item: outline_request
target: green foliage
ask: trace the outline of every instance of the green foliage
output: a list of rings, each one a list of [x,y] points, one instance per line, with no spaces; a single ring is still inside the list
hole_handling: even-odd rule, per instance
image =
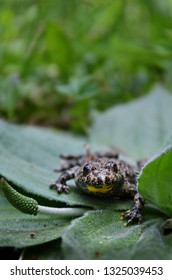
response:
[[[0,121],[0,135],[2,135],[0,139],[0,175],[12,182],[27,193],[32,193],[34,196],[53,201],[65,203],[68,205],[81,205],[96,208],[126,209],[131,205],[112,199],[111,201],[101,200],[98,198],[91,197],[85,194],[81,195],[75,187],[74,182],[71,180],[71,191],[70,195],[63,194],[59,195],[54,191],[49,189],[49,185],[55,181],[59,174],[52,171],[59,165],[59,160],[58,155],[62,153],[72,153],[79,154],[77,153],[85,154],[84,145],[87,140],[77,138],[65,133],[55,133],[45,129],[30,127],[21,127],[10,125]],[[98,144],[94,148],[100,149]]]
[[[123,125],[132,127],[132,134],[139,136],[135,139],[131,137],[126,138],[125,148],[119,144],[114,136],[113,145],[124,150],[122,157],[126,158],[125,151],[139,159],[141,152],[141,145],[147,145],[148,140],[151,144],[154,140],[154,134],[158,134],[156,145],[156,151],[159,155],[150,160],[141,172],[138,188],[147,203],[143,215],[143,222],[139,225],[124,226],[124,222],[119,219],[121,210],[132,208],[132,201],[115,200],[114,198],[97,198],[84,194],[74,187],[73,181],[69,182],[71,189],[71,194],[58,194],[53,190],[49,189],[49,184],[58,177],[52,170],[58,165],[58,154],[65,153],[75,154],[82,153],[84,144],[90,142],[92,150],[108,150],[110,134],[104,140],[97,132],[95,136],[95,131],[100,129],[100,116],[95,117],[93,128],[90,132],[90,138],[79,138],[63,132],[53,132],[49,130],[27,126],[16,126],[1,121],[0,126],[0,175],[22,193],[37,200],[40,205],[46,205],[56,207],[70,207],[70,205],[83,206],[88,210],[82,217],[71,220],[68,215],[65,219],[39,214],[35,217],[21,213],[10,205],[1,192],[0,199],[0,239],[2,246],[13,246],[20,248],[38,244],[46,246],[45,242],[51,241],[47,254],[36,253],[38,258],[69,259],[172,259],[172,252],[171,247],[172,243],[171,232],[172,226],[171,217],[172,213],[171,180],[171,147],[163,152],[158,152],[168,143],[169,148],[171,144],[170,136],[172,133],[168,118],[164,117],[166,113],[170,117],[171,97],[161,89],[161,92],[153,92],[150,96],[142,98],[129,104],[112,108],[106,112],[106,125],[101,125],[101,134],[106,133],[107,126],[112,132],[116,129],[123,138],[124,132]],[[150,102],[151,110],[152,134],[149,133],[150,127],[146,128],[149,122],[142,119],[142,125],[140,130],[137,129],[140,124],[141,115],[144,116],[144,109]],[[125,108],[126,115],[132,111],[135,117],[131,119],[128,117],[120,119]],[[147,156],[155,154],[155,147],[150,145]],[[26,258],[35,253],[35,247],[29,249],[28,254],[26,248]],[[156,111],[157,104],[161,104],[161,111]],[[112,124],[114,117],[121,121]],[[142,137],[142,130],[144,130],[144,137]],[[166,112],[162,110],[165,105]],[[140,109],[135,111],[136,106]],[[130,144],[135,141],[135,145]]]
[[[164,212],[171,216],[172,214],[172,196],[171,189],[172,175],[170,167],[172,163],[172,147],[169,147],[145,166],[140,176],[139,181],[139,190],[143,197],[147,200],[155,205]],[[146,188],[145,186],[150,186]]]
[[[66,231],[63,238],[63,247],[66,259],[172,259],[172,240],[167,237],[162,237],[160,228],[163,220],[155,215],[145,217],[145,220],[143,224],[125,228],[119,219],[121,214],[107,211],[99,211],[88,213],[85,216],[74,221],[70,227]]]
[[[171,1],[157,1],[153,0],[133,1],[126,0],[116,1],[110,0],[106,1],[94,0],[84,1],[68,0],[32,1],[28,0],[22,1],[7,0],[1,1],[0,20],[0,35],[1,39],[0,52],[0,115],[13,122],[42,124],[72,130],[78,133],[87,133],[88,125],[92,121],[92,109],[104,110],[119,102],[125,102],[141,95],[153,84],[160,81],[172,89],[171,78],[172,74],[171,67],[171,43],[172,39],[171,30],[172,19],[171,14]]]
[[[112,147],[116,145],[125,151],[131,156],[137,158],[148,158],[153,155],[164,146],[170,144],[172,139],[172,128],[171,124],[172,114],[172,96],[165,90],[162,87],[156,86],[151,93],[151,94],[143,98],[138,99],[125,105],[119,105],[97,116],[91,130],[90,138],[94,143],[98,138],[101,143]]]
[[[54,207],[82,206],[89,210],[85,215],[72,221],[70,217],[62,218],[39,214],[35,218],[25,214],[11,206],[0,190],[0,245],[26,248],[25,258],[35,255],[42,259],[74,259],[172,259],[171,247],[172,243],[171,233],[172,227],[171,164],[172,158],[171,154],[172,134],[171,124],[172,114],[172,98],[163,87],[156,87],[152,94],[124,105],[112,106],[119,103],[127,102],[144,94],[155,84],[163,84],[165,88],[172,89],[171,51],[172,35],[171,31],[172,17],[171,13],[172,1],[138,0],[105,1],[101,0],[76,1],[58,0],[43,1],[23,0],[1,0],[0,19],[0,116],[12,122],[36,124],[60,128],[87,135],[82,138],[74,137],[69,133],[55,132],[37,127],[12,125],[6,122],[0,121],[0,177],[3,177],[20,193],[37,200],[39,204]],[[58,195],[55,191],[49,189],[49,185],[59,176],[52,171],[59,163],[58,155],[62,153],[84,153],[84,143],[90,143],[92,150],[106,150],[110,148],[118,149],[123,151],[122,157],[136,164],[135,159],[147,158],[148,162],[140,173],[138,189],[151,207],[146,206],[142,224],[125,228],[119,219],[120,215],[119,211],[131,208],[133,202],[117,200],[113,198],[105,199],[94,198],[76,190],[73,180],[69,183],[71,187],[71,193]],[[107,111],[95,116],[91,113],[96,110]],[[93,120],[93,125],[88,129]],[[39,252],[34,252],[38,248]]]

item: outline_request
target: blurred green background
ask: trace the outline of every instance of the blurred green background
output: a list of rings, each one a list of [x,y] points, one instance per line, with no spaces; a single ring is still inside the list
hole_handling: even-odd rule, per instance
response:
[[[105,1],[101,0],[33,0],[0,0],[1,7],[0,12],[0,117],[15,123],[27,123],[53,127],[68,130],[78,134],[86,134],[91,123],[94,110],[102,111],[116,104],[129,101],[147,93],[152,86],[157,83],[163,84],[168,90],[172,89],[172,0],[109,0]]]

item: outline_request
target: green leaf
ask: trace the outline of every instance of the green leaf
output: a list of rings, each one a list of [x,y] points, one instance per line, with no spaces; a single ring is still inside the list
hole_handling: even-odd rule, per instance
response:
[[[167,214],[171,216],[172,214],[172,193],[171,189],[172,183],[172,174],[171,170],[172,162],[172,147],[170,147],[164,150],[164,151],[149,162],[143,169],[141,174],[139,178],[139,192],[141,193],[145,200],[155,205],[160,209]]]
[[[75,186],[73,181],[69,182],[71,186],[71,190],[70,194],[58,194],[56,191],[49,189],[49,185],[56,180],[59,175],[53,171],[59,164],[59,160],[58,155],[62,153],[83,154],[85,153],[84,145],[87,140],[74,137],[67,133],[53,132],[45,129],[23,126],[17,126],[8,124],[4,122],[0,122],[0,175],[17,186],[24,191],[33,195],[50,200],[63,202],[69,205],[81,205],[96,208],[111,208],[119,210],[128,209],[131,205],[131,201],[120,201],[113,198],[111,199],[102,199],[90,196],[79,191]],[[96,147],[94,144],[94,150]],[[98,144],[97,149],[99,149]]]
[[[57,217],[46,215],[39,214],[35,217],[22,213],[10,205],[0,189],[0,246],[12,246],[20,248],[33,245],[40,244],[59,238],[70,223],[70,219],[57,219]]]
[[[116,146],[123,150],[131,156],[137,158],[137,159],[142,157],[146,158],[158,152],[161,147],[166,145],[172,139],[172,128],[171,124],[172,114],[172,95],[171,95],[161,87],[156,87],[150,95],[136,100],[125,105],[119,105],[108,110],[100,115],[97,116],[91,130],[91,141],[100,143],[100,144],[108,146]]]
[[[161,226],[163,219],[153,215],[145,216],[145,222],[139,225],[124,227],[122,222],[119,219],[120,215],[111,211],[107,211],[103,210],[94,212],[86,213],[85,216],[74,221],[64,234],[62,238],[63,240],[63,250],[65,259],[172,259],[172,242],[171,235],[167,236],[163,236],[161,232]]]

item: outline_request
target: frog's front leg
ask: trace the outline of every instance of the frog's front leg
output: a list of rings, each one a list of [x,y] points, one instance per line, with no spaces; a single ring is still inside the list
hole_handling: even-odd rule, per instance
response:
[[[73,169],[66,171],[62,174],[59,177],[55,182],[56,183],[51,184],[49,188],[56,189],[58,193],[60,193],[64,192],[68,194],[70,191],[70,187],[66,184],[66,180],[67,181],[74,178],[75,176],[75,170]]]
[[[130,210],[128,210],[122,213],[121,216],[122,219],[126,219],[128,221],[124,224],[127,226],[132,223],[137,222],[137,223],[141,223],[142,219],[142,213],[144,205],[144,201],[137,190],[132,190],[132,194],[134,201],[134,207]]]

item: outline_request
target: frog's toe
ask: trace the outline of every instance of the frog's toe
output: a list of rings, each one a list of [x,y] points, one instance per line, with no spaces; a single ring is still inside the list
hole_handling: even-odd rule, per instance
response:
[[[139,223],[137,224],[141,223],[142,219],[142,215],[139,210],[138,208],[133,208],[132,210],[128,210],[122,213],[121,218],[122,220],[126,219],[128,221],[125,224],[125,226],[129,226],[127,225],[134,223]]]
[[[59,183],[54,183],[50,185],[51,190],[52,189],[56,189],[59,194],[63,192],[67,194],[70,192],[70,187],[66,185]]]

